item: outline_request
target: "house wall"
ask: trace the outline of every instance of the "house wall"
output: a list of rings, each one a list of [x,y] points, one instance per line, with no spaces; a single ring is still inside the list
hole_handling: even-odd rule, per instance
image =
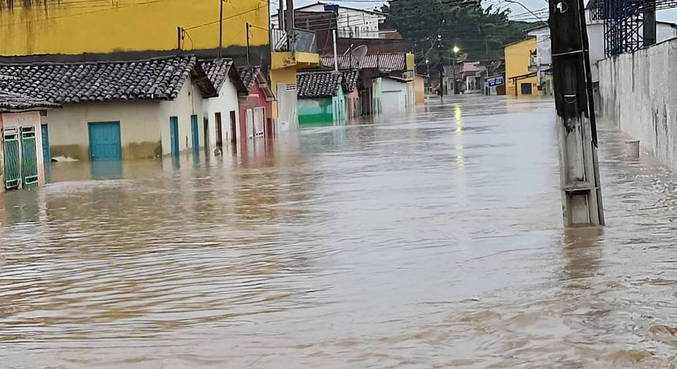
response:
[[[4,192],[5,188],[4,173],[4,145],[3,147],[4,140],[2,135],[3,129],[3,118],[1,113],[0,115],[0,193]]]
[[[536,38],[533,37],[511,44],[505,47],[506,83],[507,95],[518,96],[522,95],[520,84],[528,83],[532,85],[532,95],[538,94],[537,85],[537,78],[533,77],[520,80],[515,84],[511,77],[522,75],[529,73],[529,66],[530,52],[536,50]]]
[[[385,114],[397,113],[406,111],[407,107],[408,94],[407,83],[401,82],[386,78],[382,78],[382,112]]]
[[[85,2],[81,0],[42,0],[38,1],[13,1],[13,9],[3,6],[0,10],[0,55],[66,54],[105,53],[124,51],[173,50],[177,48],[177,26],[189,27],[204,24],[218,19],[219,1],[201,1],[171,0],[154,1],[142,0],[92,0]],[[223,46],[239,46],[244,50],[246,43],[245,21],[251,24],[250,43],[253,47],[269,44],[268,27],[269,12],[267,0],[239,0],[223,2],[224,21]],[[183,49],[214,49],[218,47],[218,21],[206,26],[190,29],[190,41],[184,40]],[[238,17],[226,16],[238,13]]]
[[[383,78],[380,77],[373,80],[372,89],[372,115],[376,116],[383,113]]]
[[[61,109],[55,109],[48,112],[45,121],[48,126],[50,135],[50,149],[53,158],[62,156],[79,160],[89,160],[89,141],[88,122],[108,122],[119,121],[123,159],[135,159],[156,157],[162,154],[158,109],[160,102],[152,102],[126,101],[128,102],[106,102],[67,104]]]
[[[346,95],[346,119],[353,119],[359,117],[360,113],[360,101],[359,92],[357,89],[353,91]]]
[[[345,95],[342,88],[339,87],[336,96],[332,97],[333,117],[333,122],[344,122],[346,117],[346,102]]]
[[[39,183],[41,185],[45,185],[45,175],[44,160],[42,146],[42,131],[41,126],[42,122],[40,112],[38,111],[29,111],[31,112],[11,113],[1,113],[2,117],[0,118],[2,129],[25,127],[35,127],[36,147],[37,163]],[[0,186],[4,189],[5,185],[4,180],[4,176],[0,176],[3,177]],[[4,141],[1,137],[0,141]]]
[[[209,124],[209,143],[208,145],[210,149],[215,149],[216,145],[217,132],[216,125],[216,112],[221,113],[222,131],[222,141],[225,146],[229,145],[231,137],[234,135],[239,138],[241,134],[239,126],[240,120],[239,113],[238,95],[237,90],[230,80],[226,80],[220,90],[218,97],[204,99],[203,112],[203,116],[208,118]],[[230,112],[235,111],[236,129],[235,133],[231,131],[231,123]],[[204,145],[204,137],[203,130],[201,128],[200,139],[201,144]],[[200,120],[198,125],[202,128],[202,120]]]
[[[642,149],[648,151],[661,162],[673,169],[677,169],[677,80],[675,76],[677,72],[677,38],[630,54],[624,54],[603,60],[599,63],[600,81],[600,104],[598,108],[605,120],[610,121],[633,138],[639,140]]]
[[[299,124],[303,125],[314,124],[333,123],[334,119],[334,109],[333,98],[327,98],[303,99],[298,99],[298,104]]]
[[[414,80],[415,96],[415,103],[418,104],[424,104],[425,102],[425,81],[424,77],[416,76]]]
[[[196,113],[200,115],[202,99],[197,87],[186,82],[175,101],[120,101],[68,104],[61,109],[50,110],[44,120],[48,124],[50,136],[50,149],[53,157],[62,156],[79,160],[89,160],[89,141],[88,122],[120,122],[120,130],[123,160],[150,158],[171,154],[169,117],[177,115],[179,122],[179,147],[181,151],[192,148],[190,116]],[[201,122],[201,115],[197,122]]]
[[[169,101],[163,101],[160,103],[159,118],[159,123],[161,128],[162,146],[162,155],[171,155],[170,130],[170,117],[174,116],[178,117],[179,127],[179,151],[182,152],[192,149],[192,140],[191,115],[198,114],[198,132],[202,131],[200,123],[202,118],[203,109],[203,105],[207,99],[203,98],[197,86],[191,83],[185,83],[176,99]],[[200,143],[204,142],[203,138],[200,138]]]

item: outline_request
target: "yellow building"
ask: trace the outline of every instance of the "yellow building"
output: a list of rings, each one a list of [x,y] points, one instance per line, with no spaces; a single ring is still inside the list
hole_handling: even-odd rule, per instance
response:
[[[66,0],[14,1],[1,0],[0,5],[0,55],[7,56],[50,54],[81,54],[85,53],[104,54],[127,52],[168,51],[175,50],[180,47],[185,50],[213,50],[219,47],[219,0],[186,1],[181,0]],[[268,64],[269,25],[269,13],[268,0],[223,1],[223,38],[224,56],[246,55],[247,35],[247,23],[249,23],[249,42],[251,46],[252,64]]]
[[[272,90],[277,99],[273,104],[273,113],[277,118],[277,124],[278,130],[286,130],[298,126],[297,95],[296,85],[298,70],[319,66],[320,58],[317,49],[314,31],[295,30],[291,38],[297,41],[290,43],[286,42],[287,38],[287,31],[274,28],[271,32],[272,36],[271,55],[271,68],[270,75]]]
[[[536,37],[527,37],[529,38],[506,45],[504,50],[505,56],[506,92],[507,96],[535,95],[539,95],[537,80],[536,71],[530,71],[529,68],[531,56],[537,49]]]

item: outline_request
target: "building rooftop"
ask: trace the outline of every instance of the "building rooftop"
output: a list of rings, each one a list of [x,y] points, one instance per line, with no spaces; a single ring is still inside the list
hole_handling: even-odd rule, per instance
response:
[[[389,54],[368,55],[361,57],[347,55],[339,56],[338,59],[339,69],[376,69],[387,72],[394,71],[404,71],[407,69],[406,62],[406,57],[405,53],[387,53]],[[325,67],[334,67],[334,56],[321,57],[321,64]]]
[[[201,60],[200,64],[217,91],[220,91],[224,83],[229,79],[233,83],[240,94],[245,94],[248,92],[248,88],[242,79],[240,74],[235,66],[232,59],[224,58],[218,58],[220,59],[206,60]]]
[[[0,90],[22,95],[55,103],[71,103],[124,100],[172,100],[177,97],[187,79],[191,76],[205,97],[216,96],[216,91],[197,61],[196,56],[172,56],[159,58],[127,61],[106,61],[71,63],[0,63]]]
[[[60,107],[60,104],[53,103],[40,99],[33,98],[28,96],[0,90],[0,113],[28,111],[35,110],[43,110],[43,109]]]

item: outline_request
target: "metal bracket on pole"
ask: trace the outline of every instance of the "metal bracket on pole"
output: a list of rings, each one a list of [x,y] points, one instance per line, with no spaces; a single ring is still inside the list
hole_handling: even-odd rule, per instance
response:
[[[583,225],[604,225],[604,219],[597,153],[597,138],[591,74],[588,50],[589,48],[583,4],[582,0],[550,0],[550,17],[551,43],[553,62],[553,75],[559,140],[561,193],[564,222],[566,226]]]

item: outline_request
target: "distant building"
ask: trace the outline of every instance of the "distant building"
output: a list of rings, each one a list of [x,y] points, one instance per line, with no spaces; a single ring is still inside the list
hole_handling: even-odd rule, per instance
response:
[[[357,79],[358,73],[354,71],[314,71],[299,73],[298,78],[299,120],[299,124],[303,125],[316,124],[331,124],[344,122],[349,115],[353,114],[355,103],[347,100],[355,100],[357,96]]]
[[[0,139],[0,193],[6,189],[17,189],[45,183],[44,161],[50,159],[44,157],[43,147],[42,126],[41,112],[47,109],[60,106],[43,100],[0,90],[0,131],[2,135]]]
[[[529,95],[538,95],[538,84],[537,71],[529,71],[529,65],[532,64],[532,57],[536,54],[537,46],[537,38],[532,36],[522,40],[514,42],[505,46],[505,63],[506,85],[506,94],[514,96]]]
[[[333,18],[338,26],[338,37],[343,38],[391,38],[392,30],[381,30],[381,26],[386,21],[386,14],[378,11],[349,7],[341,5],[327,3],[318,1],[317,3],[295,8],[295,11],[306,13],[314,12],[323,13],[334,13]],[[278,14],[274,14],[271,19],[271,23],[274,28],[279,28],[279,19]],[[303,27],[303,22],[297,22],[299,27]]]
[[[548,26],[543,26],[531,30],[527,33],[529,37],[535,37],[537,43],[536,51],[529,63],[529,72],[536,72],[537,85],[542,94],[551,96],[553,94],[551,49],[550,30]],[[598,63],[605,58],[604,40],[604,24],[603,20],[592,19],[590,7],[593,6],[591,1],[586,10],[586,16],[587,30],[589,42],[589,53],[591,68],[591,74],[593,83],[597,84],[599,80]],[[656,42],[659,43],[677,37],[677,25],[672,23],[656,21]]]
[[[414,70],[415,66],[413,54],[401,52],[387,54],[367,55],[359,57],[350,55],[338,56],[338,69],[347,69],[359,71],[358,85],[360,104],[360,115],[379,115],[387,112],[384,109],[383,78],[392,77],[406,81],[407,96],[412,98],[405,101],[405,109],[411,107],[415,102]],[[327,68],[334,67],[334,58],[329,56],[320,58],[322,65]]]
[[[254,143],[258,143],[264,138],[268,139],[274,137],[275,133],[272,112],[272,104],[275,98],[260,67],[256,66],[245,66],[240,69],[240,76],[247,91],[246,95],[240,97],[239,101],[240,115],[240,132],[246,132],[240,135],[241,139],[246,142],[242,146],[247,147]]]

